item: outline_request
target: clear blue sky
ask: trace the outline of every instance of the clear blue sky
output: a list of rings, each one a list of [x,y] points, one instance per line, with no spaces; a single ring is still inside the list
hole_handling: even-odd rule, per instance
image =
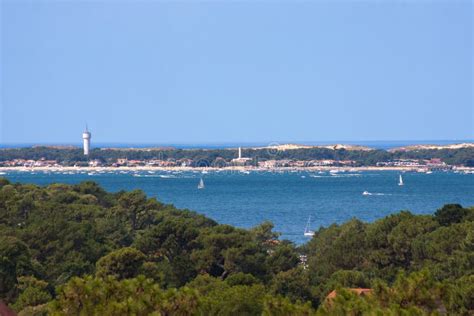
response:
[[[1,0],[1,143],[76,143],[81,141],[81,133],[87,120],[95,142],[119,142],[188,143],[280,141],[474,139],[473,86],[473,6],[471,1],[230,1],[60,1],[25,1]]]

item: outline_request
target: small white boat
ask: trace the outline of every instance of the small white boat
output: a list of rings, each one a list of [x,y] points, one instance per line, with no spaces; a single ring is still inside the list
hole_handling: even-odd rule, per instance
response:
[[[426,172],[426,174],[430,174],[434,173],[430,170]]]
[[[401,186],[405,185],[404,184],[403,179],[401,173],[399,176],[399,181],[398,185]]]
[[[367,191],[365,191],[361,194],[367,196],[367,195],[371,195],[373,194]]]
[[[205,187],[204,183],[203,178],[201,178],[199,183],[197,187],[199,189],[204,189]]]
[[[309,216],[307,224],[304,231],[304,236],[309,237],[310,237],[314,236],[315,232],[309,229],[309,228],[311,217],[312,216]]]

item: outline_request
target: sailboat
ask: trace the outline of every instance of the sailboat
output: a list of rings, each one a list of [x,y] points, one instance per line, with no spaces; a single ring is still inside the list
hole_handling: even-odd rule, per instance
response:
[[[399,176],[399,181],[398,185],[401,186],[405,185],[404,184],[403,179],[401,173]]]
[[[205,187],[204,183],[203,178],[201,178],[199,183],[197,187],[199,189],[204,189]]]
[[[310,222],[311,218],[311,216],[309,216],[307,224],[304,231],[304,236],[310,237],[314,236],[315,233],[309,229]]]

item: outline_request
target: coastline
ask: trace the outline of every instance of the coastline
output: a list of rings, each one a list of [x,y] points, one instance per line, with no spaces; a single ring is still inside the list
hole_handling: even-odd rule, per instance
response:
[[[417,172],[421,169],[424,170],[424,168],[418,167],[392,167],[369,166],[359,167],[332,167],[328,166],[306,167],[284,167],[264,168],[248,166],[233,166],[217,168],[218,167],[183,167],[179,166],[169,167],[143,166],[130,166],[112,167],[108,166],[102,167],[85,167],[61,166],[59,167],[0,167],[0,172],[20,171],[21,172],[47,171],[54,172],[71,172],[75,171],[80,172],[96,172],[103,171],[107,172],[118,171],[126,171],[131,172],[146,171],[174,172],[179,171],[198,172],[205,171],[209,172],[230,171],[248,172],[253,171],[282,172],[280,171],[306,171],[310,172],[315,171],[327,171],[347,172],[370,171],[389,171],[412,172]],[[474,172],[474,167],[455,167],[451,171],[463,171]]]

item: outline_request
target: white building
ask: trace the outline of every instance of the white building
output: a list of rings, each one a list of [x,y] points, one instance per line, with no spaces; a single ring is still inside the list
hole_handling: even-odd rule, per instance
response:
[[[236,158],[232,159],[232,163],[240,165],[242,165],[246,163],[251,160],[253,159],[251,158],[242,157],[242,153],[241,148],[240,146],[238,149],[238,158]]]
[[[82,135],[83,141],[83,147],[84,155],[89,155],[90,147],[91,134],[88,130],[87,126],[86,124],[86,128]]]

